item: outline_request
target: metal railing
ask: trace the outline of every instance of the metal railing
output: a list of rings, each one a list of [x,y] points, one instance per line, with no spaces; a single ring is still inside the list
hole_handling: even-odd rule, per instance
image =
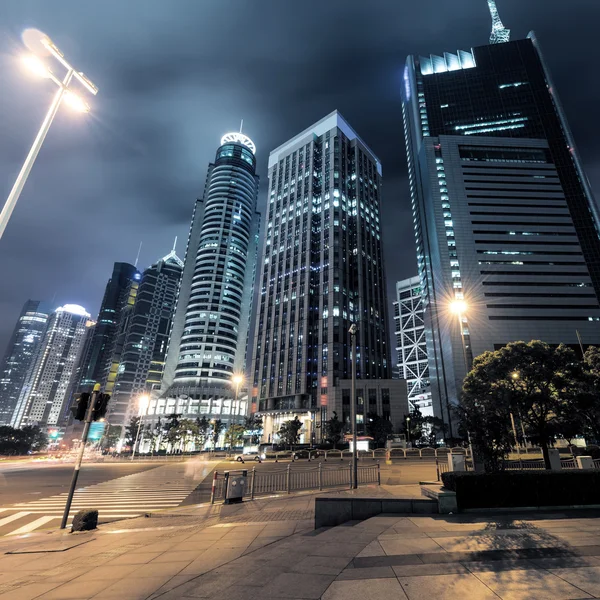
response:
[[[504,462],[504,469],[509,471],[532,470],[546,470],[545,464],[543,459],[532,459],[528,460],[520,459],[519,460],[507,461]],[[568,459],[561,459],[561,470],[573,470],[578,469],[576,458],[570,458]],[[449,465],[445,462],[440,462],[436,459],[437,480],[441,481],[441,474],[449,471]],[[594,461],[594,468],[600,469],[600,458]],[[466,470],[472,470],[472,465],[469,461],[465,461]]]
[[[244,470],[220,472],[214,471],[211,494],[211,504],[220,499],[225,499],[226,487],[228,477],[232,475],[246,473],[248,478],[246,487],[244,491],[244,497],[252,499],[257,496],[279,493],[289,493],[305,490],[321,490],[328,488],[352,487],[351,477],[352,473],[351,464],[338,468],[324,468],[320,462],[315,468],[295,468],[289,463],[285,469],[264,471],[254,468],[250,471]],[[379,463],[358,467],[358,484],[381,484]]]

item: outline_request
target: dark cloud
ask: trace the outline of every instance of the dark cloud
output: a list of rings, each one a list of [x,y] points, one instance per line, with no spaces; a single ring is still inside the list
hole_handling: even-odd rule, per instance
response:
[[[53,94],[51,83],[30,79],[18,66],[22,29],[34,26],[48,33],[67,56],[97,84],[101,92],[89,101],[94,111],[85,118],[60,110],[0,246],[2,273],[0,292],[0,354],[22,303],[28,298],[80,303],[96,314],[113,261],[134,261],[140,240],[144,242],[139,265],[145,266],[168,252],[177,234],[181,254],[195,198],[202,193],[207,164],[212,160],[221,135],[244,119],[244,128],[257,144],[263,207],[268,152],[337,107],[382,161],[384,174],[383,232],[390,294],[397,279],[413,275],[416,268],[400,109],[401,76],[406,54],[440,53],[487,43],[490,23],[486,0],[306,0],[297,3],[286,0],[106,0],[92,3],[79,0],[3,0],[0,5],[0,203],[6,197]],[[595,0],[497,0],[503,19],[517,37],[536,29],[593,186],[600,186],[600,167],[596,111],[600,98],[596,74],[600,51],[596,41],[600,4]]]

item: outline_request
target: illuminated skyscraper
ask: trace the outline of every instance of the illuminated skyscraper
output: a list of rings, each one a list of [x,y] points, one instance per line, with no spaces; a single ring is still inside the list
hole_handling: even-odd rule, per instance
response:
[[[171,327],[177,295],[183,268],[183,263],[176,254],[174,248],[169,254],[146,269],[142,274],[134,305],[125,310],[122,319],[122,330],[119,335],[124,339],[117,344],[121,350],[113,362],[119,361],[107,418],[111,428],[121,428],[128,423],[130,419],[138,414],[138,400],[141,395],[159,388],[163,372],[169,334]]]
[[[525,39],[479,47],[468,51],[407,58],[403,109],[419,274],[424,283],[425,321],[431,382],[435,413],[449,423],[453,435],[452,406],[459,401],[463,378],[474,357],[513,341],[539,339],[552,344],[566,343],[579,352],[578,330],[584,345],[600,343],[600,245],[596,205],[554,85],[534,33]]]
[[[17,404],[20,392],[28,374],[33,368],[46,328],[51,311],[47,305],[38,301],[29,300],[24,305],[10,340],[3,360],[0,366],[0,426],[9,424]]]
[[[36,362],[31,372],[31,377],[23,387],[11,423],[15,427],[37,424],[43,426],[60,424],[69,398],[75,370],[83,345],[86,333],[86,325],[91,317],[81,306],[68,304],[56,309],[50,316],[47,327]]]
[[[115,346],[121,321],[121,313],[127,307],[133,305],[141,276],[138,270],[133,265],[126,263],[114,263],[113,273],[106,286],[96,325],[90,341],[86,346],[86,353],[81,358],[81,364],[78,369],[78,378],[73,389],[77,393],[84,391],[91,391],[96,383],[100,383],[107,392],[111,392],[119,362]]]
[[[269,158],[269,190],[260,295],[255,336],[252,376],[252,408],[263,416],[265,440],[275,441],[282,423],[297,416],[304,424],[299,436],[303,443],[320,441],[324,423],[335,412],[349,427],[352,360],[351,324],[357,322],[357,398],[359,428],[363,427],[367,413],[374,412],[390,420],[397,429],[407,409],[405,381],[391,380],[391,363],[388,342],[386,287],[380,223],[382,174],[381,162],[336,110],[272,151]]]
[[[408,398],[412,408],[418,408],[423,416],[434,416],[433,411],[429,378],[429,370],[424,320],[424,304],[420,278],[417,276],[397,282],[396,287],[396,300],[394,304],[394,312],[397,358],[398,356],[398,369],[400,377],[406,380],[408,388]]]
[[[240,133],[231,133],[223,137],[214,162],[209,165],[203,197],[196,201],[187,247],[185,263],[169,345],[161,394],[152,398],[149,409],[151,416],[178,413],[194,417],[200,415],[229,422],[242,421],[247,414],[247,399],[241,395],[237,399],[232,377],[245,371],[247,346],[252,303],[257,248],[259,215],[256,210],[259,179],[256,173],[255,145],[248,137]]]

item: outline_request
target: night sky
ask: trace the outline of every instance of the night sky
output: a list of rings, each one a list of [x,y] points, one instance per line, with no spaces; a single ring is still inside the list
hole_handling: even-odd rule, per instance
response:
[[[22,305],[28,298],[83,305],[95,317],[114,261],[134,262],[139,243],[143,242],[139,265],[142,269],[169,252],[175,236],[179,236],[178,251],[183,256],[194,199],[202,194],[206,170],[225,131],[237,130],[243,117],[245,133],[255,141],[261,186],[259,209],[264,205],[267,187],[266,170],[269,151],[337,108],[383,162],[383,234],[390,297],[396,280],[417,274],[401,119],[400,88],[406,54],[438,54],[488,43],[491,21],[485,0],[171,0],[6,0],[0,1],[0,204],[5,200],[45,114],[56,86],[26,73],[17,58],[23,49],[21,33],[30,26],[47,33],[77,69],[87,74],[100,90],[88,115],[73,114],[65,105],[57,116],[0,245],[0,356]],[[600,85],[598,81],[600,4],[599,0],[498,0],[500,13],[514,40],[535,29],[550,67],[594,189],[600,190]]]

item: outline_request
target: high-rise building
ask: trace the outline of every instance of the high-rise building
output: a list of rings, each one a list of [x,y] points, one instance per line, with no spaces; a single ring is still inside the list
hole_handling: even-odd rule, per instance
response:
[[[141,395],[155,389],[159,389],[163,372],[169,334],[174,313],[177,294],[184,264],[173,249],[169,254],[146,269],[142,274],[134,305],[123,318],[122,347],[107,418],[111,428],[122,427],[139,412],[138,400]]]
[[[495,43],[470,50],[425,57],[409,56],[405,67],[403,110],[419,272],[424,285],[429,364],[435,412],[452,426],[451,407],[458,401],[464,375],[474,356],[516,340],[540,339],[551,344],[566,343],[579,350],[578,331],[584,344],[600,343],[600,248],[597,209],[555,87],[534,33],[525,39]]]
[[[83,345],[90,316],[81,306],[68,304],[56,309],[49,317],[47,329],[43,338],[36,362],[31,372],[31,378],[23,387],[11,423],[15,427],[36,424],[43,426],[60,424],[70,395],[73,378]]]
[[[8,425],[11,421],[23,385],[34,364],[47,324],[51,310],[44,302],[29,300],[24,304],[8,344],[5,356],[0,366],[0,425]]]
[[[81,358],[81,364],[78,368],[78,377],[74,387],[75,392],[91,391],[96,383],[100,383],[107,392],[111,392],[119,362],[116,344],[123,310],[129,306],[133,306],[141,274],[132,264],[116,262],[112,274],[106,286],[96,325],[89,342],[86,346],[86,352]]]
[[[254,142],[241,133],[230,133],[223,137],[214,162],[209,165],[203,197],[196,201],[188,242],[184,267],[170,339],[161,393],[150,401],[149,414],[156,416],[177,413],[194,417],[200,415],[221,420],[226,423],[243,421],[247,413],[247,397],[238,394],[231,378],[245,372],[257,250],[259,217],[256,208],[259,180],[257,174]]]
[[[398,361],[397,366],[400,377],[406,380],[408,389],[408,399],[412,409],[417,407],[423,416],[434,416],[433,411],[429,378],[429,370],[424,320],[424,304],[421,283],[419,275],[396,283],[396,301],[394,301],[394,312],[396,343],[396,349]]]
[[[391,379],[391,362],[388,341],[386,291],[380,221],[382,168],[379,160],[338,112],[335,111],[271,152],[269,159],[269,189],[260,294],[255,337],[252,376],[252,409],[263,416],[265,439],[275,442],[282,423],[297,416],[303,423],[301,442],[321,441],[322,423],[336,413],[346,424],[350,422],[351,337],[348,330],[353,322],[358,324],[356,361],[358,420],[361,425],[371,408],[387,416],[398,426],[407,408],[405,381]]]

